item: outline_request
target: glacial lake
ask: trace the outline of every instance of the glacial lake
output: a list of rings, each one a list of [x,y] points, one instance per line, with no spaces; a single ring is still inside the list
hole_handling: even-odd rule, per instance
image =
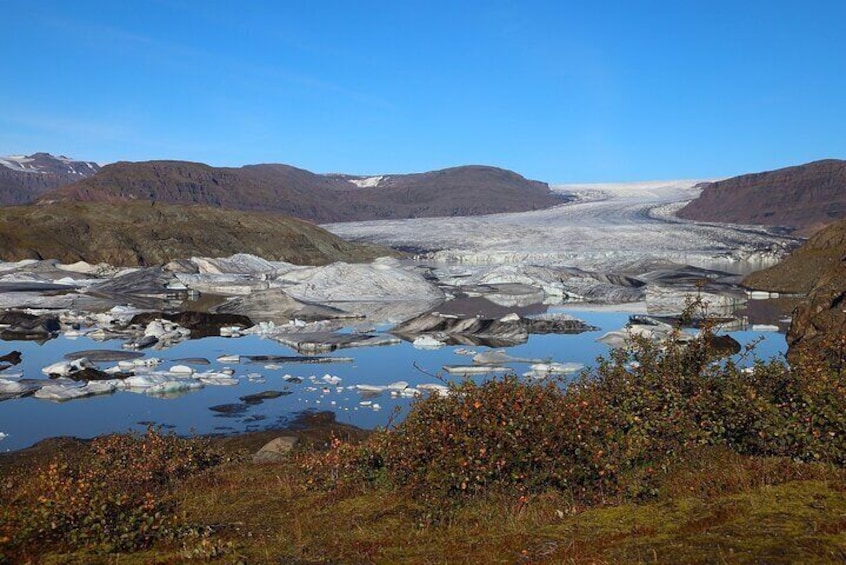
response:
[[[443,365],[471,365],[472,359],[465,350],[480,352],[492,349],[481,346],[446,346],[433,350],[418,349],[406,341],[394,345],[345,349],[326,354],[338,358],[353,358],[352,362],[317,364],[290,363],[268,369],[263,362],[219,363],[216,359],[222,355],[299,355],[293,350],[270,339],[250,336],[235,338],[216,337],[185,341],[169,349],[144,351],[146,356],[162,359],[161,370],[191,358],[206,358],[210,365],[192,365],[197,372],[232,367],[239,384],[232,386],[210,386],[164,398],[126,391],[57,403],[30,397],[0,402],[0,451],[18,450],[50,436],[72,436],[87,438],[110,432],[141,431],[151,423],[180,434],[231,433],[281,427],[304,411],[334,411],[338,421],[366,428],[380,427],[405,414],[412,399],[392,396],[387,392],[369,396],[347,388],[357,384],[382,385],[405,380],[413,387],[426,383],[440,383],[434,373],[449,381],[464,378],[444,373]],[[566,312],[600,329],[575,335],[531,335],[527,343],[505,349],[512,357],[538,359],[562,363],[574,362],[592,366],[599,355],[608,355],[609,348],[595,340],[606,332],[622,328],[628,320],[628,312],[557,307],[549,311]],[[23,371],[23,378],[46,378],[41,368],[61,360],[65,354],[84,350],[121,349],[122,340],[99,342],[83,337],[77,338],[58,337],[41,345],[31,342],[4,342],[0,355],[16,349],[22,353],[23,363],[6,370],[6,374]],[[786,348],[783,332],[738,331],[729,333],[743,345],[761,339],[755,351],[762,360],[783,354]],[[214,405],[243,404],[240,397],[265,391],[282,391],[285,395],[242,407],[240,412],[226,414],[210,410]],[[507,363],[512,372],[520,374],[530,370],[528,363]],[[332,387],[321,380],[326,374],[342,379]],[[282,378],[286,374],[302,379],[301,383],[289,382]],[[101,369],[115,363],[99,363]]]

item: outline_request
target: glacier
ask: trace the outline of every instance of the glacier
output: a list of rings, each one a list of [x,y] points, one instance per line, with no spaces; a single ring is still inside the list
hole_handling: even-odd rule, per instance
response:
[[[571,195],[575,200],[544,210],[469,217],[423,218],[326,224],[321,226],[342,238],[422,251],[422,258],[438,263],[478,266],[509,264],[565,266],[594,271],[640,273],[671,263],[738,272],[747,272],[771,265],[799,243],[798,239],[785,235],[778,230],[757,226],[700,223],[679,219],[673,213],[700,193],[702,180],[675,180],[631,183],[552,185],[552,190]]]

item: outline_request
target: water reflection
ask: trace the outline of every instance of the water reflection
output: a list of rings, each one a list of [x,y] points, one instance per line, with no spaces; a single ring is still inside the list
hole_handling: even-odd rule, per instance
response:
[[[0,402],[0,431],[7,436],[0,441],[1,450],[19,449],[47,437],[66,435],[89,437],[113,431],[141,430],[152,422],[185,434],[247,431],[282,426],[303,410],[334,411],[339,421],[369,428],[387,424],[396,408],[404,412],[413,399],[388,386],[403,380],[412,389],[442,384],[434,375],[447,380],[463,378],[444,373],[443,366],[470,364],[472,354],[496,351],[490,347],[448,345],[435,349],[418,349],[406,341],[388,346],[358,348],[324,354],[330,362],[318,365],[296,362],[297,352],[273,340],[252,335],[235,339],[212,337],[182,342],[171,348],[155,352],[165,368],[180,364],[196,363],[205,372],[233,368],[236,386],[206,386],[197,390],[169,392],[154,396],[126,391],[59,403],[30,398]],[[527,342],[507,348],[499,358],[507,369],[522,375],[533,362],[594,364],[597,356],[607,354],[608,348],[595,340],[605,332],[623,327],[631,313],[622,310],[555,307],[549,310],[571,314],[600,329],[575,335],[530,335]],[[13,370],[23,372],[23,378],[45,379],[40,369],[82,350],[120,349],[121,341],[96,342],[84,337],[73,339],[61,337],[45,343],[15,342],[6,345],[22,352],[23,362]],[[782,353],[786,347],[781,333],[745,330],[731,333],[743,344],[763,338],[757,349],[764,358]]]

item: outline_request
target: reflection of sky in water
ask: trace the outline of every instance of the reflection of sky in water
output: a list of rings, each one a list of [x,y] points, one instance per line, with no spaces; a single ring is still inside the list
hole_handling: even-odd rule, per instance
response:
[[[323,364],[284,364],[281,369],[265,369],[263,362],[232,364],[240,381],[237,386],[223,387],[210,386],[168,399],[121,391],[108,395],[59,403],[29,398],[0,402],[0,431],[9,435],[0,442],[1,450],[19,449],[47,437],[63,435],[89,437],[113,431],[141,430],[145,427],[141,422],[153,422],[171,427],[181,434],[241,431],[278,426],[301,410],[334,410],[339,421],[367,428],[387,424],[396,406],[405,410],[411,400],[392,397],[386,393],[367,399],[355,391],[330,387],[328,394],[322,391],[322,383],[312,384],[307,378],[313,374],[318,380],[326,373],[342,377],[341,387],[357,384],[383,385],[404,379],[413,386],[439,381],[413,367],[414,362],[427,373],[442,373],[441,366],[471,364],[471,357],[455,354],[456,347],[448,346],[432,351],[415,349],[409,342],[400,345],[340,350],[329,355],[355,358],[353,363]],[[576,335],[535,335],[525,344],[506,349],[514,357],[593,364],[597,356],[607,353],[608,348],[594,340],[605,332],[621,328],[628,319],[628,313],[577,311],[571,313],[602,330]],[[176,359],[202,357],[212,362],[209,366],[194,366],[197,371],[223,368],[215,359],[222,354],[257,355],[298,355],[294,351],[271,340],[253,337],[234,339],[216,338],[188,341],[164,351],[146,350],[146,356],[164,359],[160,369],[168,369]],[[7,371],[24,371],[24,378],[42,378],[41,368],[59,360],[66,353],[88,349],[119,349],[122,341],[96,342],[83,338],[74,340],[59,338],[41,345],[25,342],[6,342],[0,354],[16,349],[23,353],[23,363]],[[213,405],[240,403],[239,397],[268,390],[291,391],[291,394],[249,406],[245,412],[235,415],[221,415],[208,409]],[[785,350],[784,334],[746,331],[731,334],[744,344],[762,336],[766,339],[757,348],[758,357],[766,359]],[[306,379],[300,384],[289,384],[281,378],[286,373]],[[265,377],[265,383],[251,382],[245,376],[250,373],[259,373]],[[382,406],[379,411],[358,404],[364,399]],[[510,364],[519,374],[528,371],[528,364]],[[467,347],[482,352],[484,347]]]

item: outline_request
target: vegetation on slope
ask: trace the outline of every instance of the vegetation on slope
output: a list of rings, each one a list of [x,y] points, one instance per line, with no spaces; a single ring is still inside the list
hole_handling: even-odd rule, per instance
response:
[[[92,202],[66,203],[0,208],[0,260],[10,261],[30,258],[57,259],[68,264],[81,260],[91,263],[105,262],[113,265],[130,266],[162,264],[174,259],[196,256],[220,257],[240,253],[250,253],[272,260],[281,260],[301,264],[325,264],[340,260],[351,262],[368,260],[393,253],[383,247],[350,243],[308,222],[272,213],[244,212],[201,206],[185,206],[146,202],[124,202],[113,204]]]
[[[419,400],[402,423],[359,442],[331,439],[326,450],[305,446],[287,462],[261,465],[223,459],[208,445],[187,443],[167,456],[173,466],[188,460],[190,471],[161,483],[149,482],[147,470],[160,468],[164,451],[142,445],[162,443],[154,434],[138,439],[126,470],[61,455],[58,463],[8,473],[2,492],[2,552],[15,561],[93,562],[123,547],[121,562],[167,563],[196,558],[222,562],[357,563],[832,562],[846,556],[846,473],[846,384],[842,364],[830,363],[832,356],[804,356],[789,368],[779,361],[757,362],[749,372],[728,361],[718,361],[705,340],[663,348],[636,339],[631,351],[614,354],[570,386],[512,378],[457,385],[450,396]],[[80,472],[94,484],[107,484],[133,474],[162,518],[153,518],[154,535],[139,522],[94,507],[77,514],[88,503],[86,485],[63,477],[78,477]],[[90,513],[98,519],[79,523],[72,537],[56,530],[70,518]],[[844,342],[827,344],[843,358]],[[55,474],[56,466],[80,470]],[[56,491],[54,482],[74,487]],[[107,438],[106,445],[129,441]]]

